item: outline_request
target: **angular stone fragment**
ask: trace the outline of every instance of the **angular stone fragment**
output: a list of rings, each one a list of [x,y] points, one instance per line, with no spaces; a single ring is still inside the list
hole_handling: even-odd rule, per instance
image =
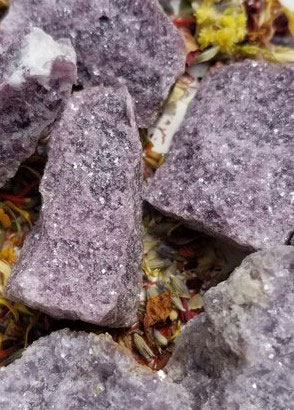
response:
[[[46,132],[60,114],[66,100],[77,78],[76,67],[76,54],[68,41],[55,41],[43,31],[37,28],[17,33],[15,36],[9,35],[0,37],[0,173],[0,188],[10,178],[14,176],[20,163],[33,154],[36,148],[39,137]]]
[[[194,397],[195,409],[206,410],[222,409],[229,410],[254,410],[258,409],[275,410],[292,410],[294,401],[294,381],[293,366],[294,346],[294,329],[293,325],[294,309],[294,248],[290,246],[279,246],[271,249],[260,251],[247,257],[240,267],[236,269],[228,280],[209,290],[204,297],[204,304],[206,313],[189,322],[179,338],[172,358],[168,365],[168,373],[176,382],[181,383]]]
[[[110,336],[71,332],[67,330],[63,330],[40,339],[27,349],[21,358],[7,367],[0,370],[1,379],[0,388],[0,410],[38,409],[43,410],[53,409],[58,410],[101,410],[105,409],[118,410],[136,409],[141,410],[191,410],[188,394],[182,387],[175,384],[167,377],[163,381],[160,375],[137,363],[127,350],[115,343]]]
[[[286,243],[294,225],[293,201],[294,187],[294,141],[293,137],[294,121],[294,68],[289,66],[247,61],[230,65],[215,71],[204,80],[189,110],[181,129],[176,136],[173,146],[167,160],[157,172],[146,195],[147,200],[162,212],[182,220],[198,229],[217,236],[229,238],[239,245],[257,249]]]
[[[7,288],[8,297],[44,311],[58,318],[78,319],[103,325],[124,326],[132,324],[136,319],[136,311],[141,282],[141,188],[142,182],[141,145],[133,114],[131,98],[124,86],[116,89],[102,87],[87,90],[75,94],[70,101],[58,126],[53,130],[48,162],[40,189],[43,199],[43,205],[40,219],[26,241],[21,253],[21,257]]]
[[[151,125],[158,114],[161,105],[178,76],[184,72],[185,66],[185,54],[184,43],[181,35],[169,20],[160,7],[157,0],[62,0],[13,0],[9,13],[2,23],[2,31],[7,32],[15,31],[16,26],[24,24],[35,24],[58,38],[69,37],[73,43],[77,52],[80,81],[85,85],[112,85],[116,82],[126,84],[135,102],[138,123],[140,127],[146,127]]]

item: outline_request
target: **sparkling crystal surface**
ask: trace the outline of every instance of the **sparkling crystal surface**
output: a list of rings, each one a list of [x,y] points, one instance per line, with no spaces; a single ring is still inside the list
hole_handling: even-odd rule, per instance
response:
[[[18,31],[16,35],[0,35],[0,127],[1,131],[0,138],[0,186],[3,186],[8,179],[14,176],[20,163],[34,153],[39,137],[48,131],[50,127],[59,115],[77,77],[75,61],[76,57],[71,45],[55,41],[41,30],[32,27],[32,30]],[[40,71],[34,70],[33,63],[22,59],[22,52],[28,48],[30,42],[37,40],[41,40],[42,58],[38,60],[41,64],[39,68],[44,70]]]
[[[6,32],[17,31],[19,26],[31,24],[37,25],[58,38],[70,38],[77,52],[80,82],[86,85],[100,84],[111,85],[115,82],[126,84],[135,102],[135,109],[139,126],[144,127],[150,126],[158,114],[162,103],[176,79],[185,69],[185,50],[182,36],[162,10],[157,0],[56,0],[13,0],[10,11],[2,24],[2,30]]]
[[[118,326],[128,326],[136,320],[136,311],[141,284],[140,264],[142,251],[141,238],[142,171],[141,144],[135,122],[131,98],[125,86],[114,89],[101,87],[88,89],[75,94],[70,100],[59,123],[53,130],[48,161],[40,189],[43,200],[43,204],[40,219],[26,240],[18,263],[8,284],[6,291],[8,297],[44,311],[58,318],[78,319],[103,325]]]
[[[240,267],[236,269],[228,280],[209,290],[204,297],[205,313],[189,322],[179,338],[173,355],[168,365],[168,374],[177,382],[182,384],[194,397],[195,409],[208,410],[220,409],[231,410],[254,410],[258,409],[277,410],[292,410],[294,401],[294,376],[293,371],[294,329],[293,325],[294,305],[293,301],[294,289],[294,247],[281,245],[274,248],[260,251],[249,256],[244,260]]]
[[[185,121],[177,135],[167,160],[157,172],[147,191],[146,197],[148,201],[162,212],[180,219],[200,230],[222,237],[228,238],[241,246],[258,249],[286,243],[294,225],[293,201],[294,189],[294,141],[293,137],[294,121],[294,70],[291,66],[246,61],[229,65],[214,71],[204,80],[188,111]]]
[[[1,382],[0,387],[0,410],[36,409],[41,410],[102,410],[106,409],[117,410],[127,410],[131,409],[146,410],[190,410],[191,408],[188,395],[182,387],[175,384],[167,377],[163,380],[149,369],[138,364],[133,358],[128,351],[117,344],[107,335],[100,335],[72,332],[68,330],[62,330],[40,339],[27,349],[21,358],[6,368],[0,369]]]

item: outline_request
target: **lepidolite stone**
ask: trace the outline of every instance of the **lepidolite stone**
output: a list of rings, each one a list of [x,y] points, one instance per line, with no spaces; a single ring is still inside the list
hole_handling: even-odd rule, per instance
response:
[[[293,201],[294,189],[294,141],[293,137],[294,121],[294,68],[290,66],[269,64],[265,62],[247,62],[235,63],[215,71],[204,80],[197,95],[189,108],[185,121],[177,135],[167,160],[157,172],[146,195],[148,201],[162,212],[182,220],[188,224],[214,235],[228,238],[241,246],[258,249],[286,243],[294,225]]]
[[[136,310],[141,282],[141,187],[142,183],[141,144],[135,122],[131,98],[125,87],[115,89],[102,87],[76,93],[69,103],[62,118],[52,133],[51,145],[48,162],[40,189],[43,199],[43,204],[40,219],[26,241],[22,250],[20,259],[8,284],[6,292],[8,297],[44,311],[58,318],[78,319],[102,325],[125,326],[132,324],[136,319]]]
[[[294,337],[293,317],[294,313],[294,247],[282,245],[271,249],[260,251],[247,257],[240,266],[232,274],[228,280],[209,290],[204,297],[205,313],[188,323],[178,340],[176,348],[168,367],[168,373],[176,382],[181,383],[194,396],[195,404],[193,408],[201,410],[223,409],[228,410],[264,410],[292,410],[294,401],[294,375],[293,371]]]
[[[73,85],[77,79],[76,60],[75,52],[68,41],[55,41],[43,31],[37,28],[20,32],[15,35],[0,36],[0,167],[0,188],[10,178],[14,176],[20,163],[34,153],[38,140],[50,127],[62,111],[65,101],[69,96]]]
[[[23,357],[7,367],[0,370],[1,379],[0,388],[0,410],[36,409],[41,410],[102,410],[106,409],[117,410],[148,410],[152,409],[161,410],[191,410],[189,396],[182,387],[173,383],[168,377],[162,380],[158,374],[136,363],[128,351],[117,344],[107,335],[100,335],[72,332],[64,330],[52,334],[37,341],[24,352]]]
[[[139,127],[145,127],[150,126],[158,114],[160,108],[175,80],[185,71],[185,52],[184,43],[181,35],[161,9],[157,0],[50,0],[13,0],[10,11],[2,24],[2,31],[9,32],[17,30],[17,26],[32,24],[39,26],[57,38],[70,38],[77,52],[80,81],[85,85],[111,85],[118,83],[126,84],[135,102],[135,108]]]

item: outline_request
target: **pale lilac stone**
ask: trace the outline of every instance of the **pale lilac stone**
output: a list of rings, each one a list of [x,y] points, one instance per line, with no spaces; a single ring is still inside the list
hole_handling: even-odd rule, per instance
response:
[[[72,332],[66,329],[52,334],[37,341],[24,352],[22,357],[7,367],[0,370],[0,410],[23,410],[27,409],[50,410],[102,410],[106,409],[117,410],[192,410],[188,394],[182,387],[175,384],[167,377],[163,379],[160,373],[152,372],[149,368],[139,365],[127,350],[113,341],[109,335],[101,335],[89,334],[82,332]]]
[[[50,127],[62,111],[65,102],[69,96],[73,85],[77,79],[76,56],[72,46],[66,41],[55,41],[48,35],[38,28],[33,28],[29,30],[20,31],[15,35],[0,36],[0,126],[1,130],[0,139],[0,188],[10,178],[14,176],[20,163],[33,154],[36,148],[39,139]]]
[[[185,70],[185,51],[184,42],[181,34],[164,13],[157,0],[34,0],[13,0],[10,11],[2,23],[2,31],[7,32],[15,31],[17,26],[31,24],[36,25],[58,38],[69,37],[73,43],[77,53],[80,82],[84,85],[112,85],[117,82],[126,84],[135,102],[135,109],[138,125],[142,127],[150,126],[156,118],[162,104],[176,80]]]
[[[135,122],[131,98],[125,87],[114,89],[101,87],[79,92],[72,97],[61,119],[52,134],[48,161],[40,189],[43,200],[41,216],[36,226],[25,242],[19,261],[7,286],[6,295],[11,299],[21,301],[30,306],[44,311],[57,318],[79,319],[101,325],[128,326],[136,320],[136,312],[141,284],[140,266],[142,253],[141,236],[141,197],[142,173],[141,144]]]
[[[177,135],[167,160],[157,172],[146,195],[147,200],[160,211],[177,218],[198,229],[214,235],[228,239],[243,247],[259,249],[286,243],[294,227],[293,197],[294,193],[294,141],[293,137],[294,121],[294,70],[292,66],[270,64],[265,62],[245,61],[214,70],[203,82],[188,111],[185,121]]]
[[[294,310],[294,247],[281,245],[274,248],[257,252],[247,257],[240,266],[232,274],[228,280],[209,290],[204,297],[205,313],[189,322],[177,341],[174,353],[167,367],[167,372],[174,381],[184,386],[194,397],[195,404],[193,408],[201,410],[223,409],[228,410],[287,410],[292,410],[294,401],[294,328],[293,324]]]

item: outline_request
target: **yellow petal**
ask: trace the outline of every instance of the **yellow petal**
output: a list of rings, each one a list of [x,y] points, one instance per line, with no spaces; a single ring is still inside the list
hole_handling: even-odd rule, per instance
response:
[[[6,201],[5,204],[7,206],[11,209],[17,212],[26,220],[30,227],[32,227],[31,219],[30,216],[29,212],[26,211],[21,209],[16,206],[11,202],[10,201]]]
[[[4,277],[9,277],[11,273],[11,269],[9,265],[9,264],[4,261],[0,260],[0,272],[6,276]]]
[[[9,216],[4,212],[3,208],[0,208],[0,221],[2,224],[5,230],[6,229],[7,229],[11,227],[11,221]]]
[[[283,10],[288,20],[288,27],[291,34],[294,38],[294,11],[292,11],[287,8],[283,8]],[[294,5],[294,0],[293,3]]]

